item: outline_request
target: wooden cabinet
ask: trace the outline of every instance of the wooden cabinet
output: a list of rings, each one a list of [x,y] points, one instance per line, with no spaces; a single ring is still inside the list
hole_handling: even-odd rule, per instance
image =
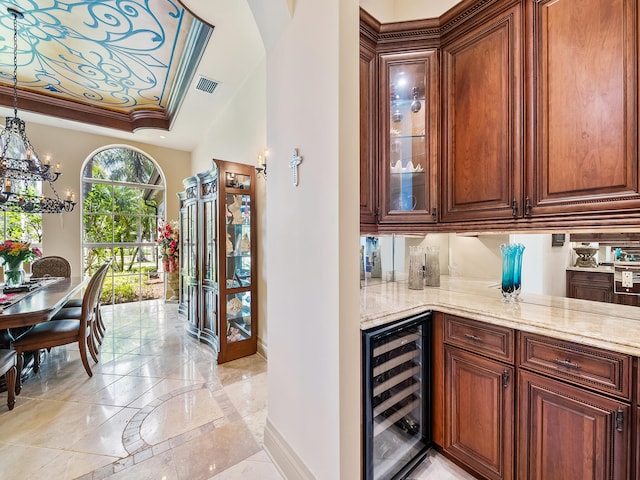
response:
[[[438,18],[381,25],[364,13],[368,44],[361,51],[362,152],[361,205],[363,231],[398,231],[451,231],[536,228],[567,229],[593,226],[636,227],[640,219],[640,174],[638,122],[638,0],[586,0],[580,4],[570,0],[463,1]],[[413,86],[410,80],[408,90],[398,90],[400,72],[420,77],[426,72],[424,98],[418,88],[419,99],[424,104],[425,137],[420,139],[420,127],[405,113],[400,102],[413,102]],[[415,168],[424,152],[424,175],[406,170]],[[374,89],[371,70],[378,69],[379,90]],[[377,100],[378,112],[370,111]]]
[[[376,231],[378,204],[378,125],[378,78],[377,57],[374,42],[362,31],[360,37],[360,217],[361,229],[363,233]]]
[[[613,301],[613,282],[612,273],[605,273],[586,271],[567,270],[566,275],[566,297],[610,303]]]
[[[561,480],[569,478],[612,479],[628,479],[630,474],[631,430],[632,421],[630,401],[631,395],[631,357],[615,354],[598,349],[521,332],[518,380],[518,479]]]
[[[401,26],[397,31],[380,33],[381,24],[361,9],[360,36],[360,220],[362,233],[409,231],[437,222],[439,143],[439,54],[434,42],[425,40],[425,36],[405,35]]]
[[[520,332],[519,365],[524,368],[581,386],[592,389],[611,396],[615,396],[627,402],[631,400],[632,372],[632,358],[628,355],[611,352],[596,348],[524,332]]]
[[[485,323],[442,313],[434,313],[433,387],[434,441],[447,456],[482,478],[516,478],[520,480],[563,480],[570,479],[619,480],[631,478],[633,465],[636,480],[640,480],[640,379],[636,358],[623,354]]]
[[[179,313],[186,318],[186,328],[188,333],[214,348],[218,354],[218,364],[255,353],[257,349],[257,316],[253,305],[256,301],[256,261],[255,222],[253,218],[255,211],[254,191],[255,169],[250,165],[214,160],[211,169],[184,180],[185,190],[178,195],[180,200],[181,250],[181,289]]]
[[[407,53],[386,53],[379,56],[381,85],[380,96],[380,123],[381,127],[379,172],[380,178],[380,223],[436,223],[437,182],[436,178],[438,153],[438,56],[435,48]]]
[[[579,4],[570,0],[528,0],[527,21],[531,29],[530,70],[526,72],[527,97],[532,99],[530,124],[532,137],[528,148],[529,162],[527,181],[527,194],[530,199],[530,216],[605,211],[612,212],[640,207],[637,117],[638,20],[636,0],[586,0]]]
[[[635,480],[640,480],[640,370],[637,370],[636,379],[636,387],[635,400],[636,412],[636,426],[633,441],[635,441]],[[636,358],[636,362],[638,361]]]
[[[522,75],[523,67],[522,44],[522,7],[520,2],[509,2],[505,8],[484,19],[461,35],[454,31],[442,46],[442,102],[443,108],[441,221],[448,222],[489,219],[511,219],[522,214],[523,136]]]
[[[511,330],[479,323],[447,315],[444,319],[444,445],[445,452],[488,479],[513,479],[514,470],[514,378],[513,355],[513,334]],[[483,355],[501,358],[506,361],[498,361]]]
[[[518,469],[518,478],[524,480],[563,480],[571,478],[580,479],[586,478],[599,480],[612,479],[629,479],[630,405],[555,380],[521,370],[519,376],[519,401],[520,415]]]
[[[622,294],[614,292],[613,281],[613,272],[608,272],[604,271],[600,272],[589,271],[567,270],[566,275],[566,297],[632,306],[640,306],[640,297],[637,295]]]

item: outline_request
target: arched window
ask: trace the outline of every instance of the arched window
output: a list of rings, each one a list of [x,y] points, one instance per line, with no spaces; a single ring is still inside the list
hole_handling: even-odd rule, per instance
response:
[[[82,170],[82,230],[83,270],[86,275],[91,275],[106,258],[113,258],[111,274],[106,280],[103,295],[103,303],[111,303],[104,293],[110,290],[113,304],[164,297],[164,282],[158,272],[160,266],[156,240],[159,221],[164,216],[165,204],[165,183],[163,174],[156,162],[141,151],[129,146],[111,146],[98,151],[88,158]]]

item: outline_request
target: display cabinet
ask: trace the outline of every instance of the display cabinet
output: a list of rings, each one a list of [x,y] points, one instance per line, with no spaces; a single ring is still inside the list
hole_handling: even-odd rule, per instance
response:
[[[253,218],[255,211],[255,169],[250,165],[214,160],[211,169],[184,180],[185,191],[180,193],[183,255],[185,263],[181,269],[181,294],[179,311],[186,319],[187,332],[218,351],[218,364],[255,353],[257,349],[257,317],[253,305],[256,300],[256,249],[255,234],[256,224]]]
[[[382,203],[379,223],[412,222],[435,222],[437,218],[436,204],[437,198],[437,124],[437,78],[438,72],[437,53],[434,49],[409,53],[388,53],[380,56],[380,68],[383,81],[382,95],[380,99],[382,130],[380,171],[382,175],[380,198]]]

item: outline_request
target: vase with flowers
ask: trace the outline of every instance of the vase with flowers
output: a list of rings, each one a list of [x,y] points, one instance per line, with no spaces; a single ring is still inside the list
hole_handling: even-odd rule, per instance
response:
[[[177,221],[171,221],[158,227],[158,241],[165,272],[177,272],[179,264],[179,233]]]
[[[22,266],[23,262],[32,260],[41,256],[42,254],[39,248],[35,247],[32,248],[30,243],[21,241],[11,240],[6,240],[0,243],[0,257],[3,261],[5,282],[5,286],[10,287],[21,285],[25,279],[25,273]]]
[[[158,240],[165,273],[167,281],[167,286],[171,291],[171,295],[167,295],[171,301],[178,299],[179,279],[178,275],[179,265],[179,234],[178,223],[174,220],[158,227]]]

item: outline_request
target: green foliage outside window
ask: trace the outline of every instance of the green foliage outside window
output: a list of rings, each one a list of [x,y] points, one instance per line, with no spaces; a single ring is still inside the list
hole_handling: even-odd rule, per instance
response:
[[[162,184],[162,178],[154,162],[138,151],[121,147],[99,151],[85,166],[83,173],[83,243],[101,246],[85,247],[85,272],[90,274],[107,258],[113,258],[113,286],[110,280],[105,283],[104,296],[113,292],[114,302],[119,303],[149,298],[154,293],[147,285],[158,279],[159,260],[155,238],[159,216],[159,210],[164,200],[164,189],[155,187]]]
[[[42,246],[42,214],[38,213],[2,212],[0,216],[3,222],[4,240],[10,239],[13,240],[25,241],[38,246]],[[31,184],[27,189],[27,193],[32,194],[37,194],[36,188]]]

